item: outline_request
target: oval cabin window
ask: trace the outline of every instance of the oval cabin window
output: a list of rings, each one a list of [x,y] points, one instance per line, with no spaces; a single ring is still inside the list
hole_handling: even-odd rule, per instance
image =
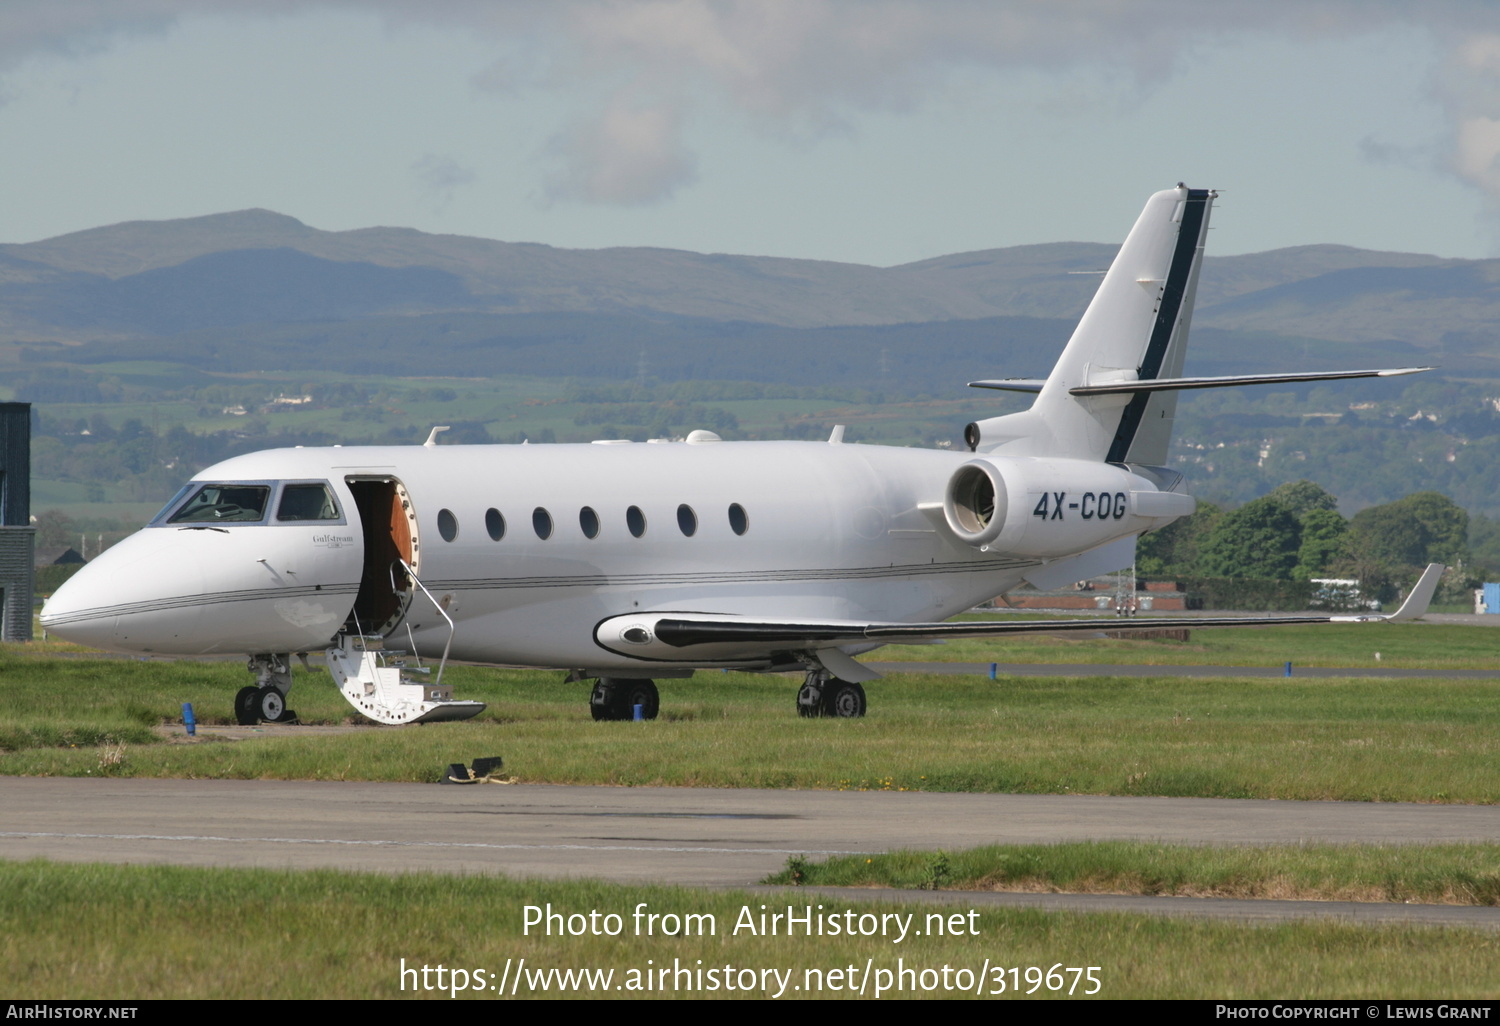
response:
[[[729,505],[728,512],[729,524],[736,535],[744,535],[748,528],[748,517],[744,507],[737,503]]]

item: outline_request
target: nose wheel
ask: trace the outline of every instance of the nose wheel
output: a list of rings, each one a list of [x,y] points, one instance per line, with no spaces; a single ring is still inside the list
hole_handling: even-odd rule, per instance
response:
[[[295,714],[286,707],[285,696],[273,687],[260,689],[255,700],[255,709],[260,719],[267,722],[279,722],[288,721],[295,718]]]
[[[247,686],[240,689],[235,698],[234,706],[237,723],[242,726],[253,726],[258,722],[254,706],[260,688],[252,686]]]
[[[286,707],[286,694],[291,688],[291,677],[287,655],[252,655],[247,668],[256,674],[258,685],[241,688],[236,695],[234,705],[236,721],[241,726],[253,726],[263,722],[289,722],[296,719],[296,713]]]
[[[295,712],[287,708],[285,696],[274,687],[260,688],[247,685],[238,692],[235,699],[236,722],[243,726],[253,726],[263,722],[288,722],[296,719]]]

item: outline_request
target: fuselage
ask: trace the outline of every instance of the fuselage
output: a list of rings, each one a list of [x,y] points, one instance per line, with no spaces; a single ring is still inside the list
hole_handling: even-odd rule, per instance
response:
[[[445,649],[463,660],[587,671],[599,678],[638,677],[708,665],[758,667],[799,665],[816,674],[854,673],[847,656],[873,647],[879,625],[941,621],[1025,580],[1049,588],[1128,564],[1134,537],[1193,511],[1178,474],[1162,469],[1172,420],[1178,379],[1213,193],[1180,186],[1152,195],[1046,383],[1011,385],[1038,394],[1031,409],[975,422],[964,434],[973,452],[897,448],[810,442],[727,442],[697,431],[682,442],[496,446],[331,447],[272,450],[231,459],[205,470],[144,529],[103,554],[56,592],[43,611],[44,628],[84,643],[131,652],[252,654],[260,689],[290,687],[279,653],[324,650],[369,654],[371,637],[432,656]]]
[[[511,665],[606,669],[633,664],[599,648],[591,629],[608,616],[651,610],[902,621],[945,618],[1016,584],[1040,560],[978,550],[944,530],[940,506],[947,481],[970,453],[826,443],[709,441],[704,443],[310,448],[271,450],[232,459],[204,470],[149,526],[105,552],[57,592],[43,611],[43,626],[61,636],[108,649],[169,653],[304,651],[326,647],[339,632],[388,634],[429,654],[442,649],[448,625],[392,557],[402,558],[455,622],[452,653],[455,658]],[[263,512],[235,506],[227,517],[185,513],[200,485],[220,485],[225,496],[263,496]],[[334,503],[319,519],[281,519],[293,485],[305,491],[325,482]]]

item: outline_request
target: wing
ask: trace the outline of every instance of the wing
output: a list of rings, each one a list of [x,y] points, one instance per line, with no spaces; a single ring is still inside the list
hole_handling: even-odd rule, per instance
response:
[[[1391,614],[1304,614],[1257,617],[1151,617],[1101,623],[1098,619],[921,623],[896,623],[838,620],[775,619],[708,613],[653,612],[610,617],[595,627],[595,642],[612,653],[651,662],[675,662],[702,665],[771,658],[778,654],[807,653],[821,659],[821,654],[845,646],[938,641],[954,638],[998,637],[1015,634],[1148,630],[1174,628],[1248,627],[1296,624],[1394,622],[1413,619],[1425,613],[1445,568],[1440,563],[1429,565],[1399,609]],[[841,652],[828,657],[843,664],[853,662]]]

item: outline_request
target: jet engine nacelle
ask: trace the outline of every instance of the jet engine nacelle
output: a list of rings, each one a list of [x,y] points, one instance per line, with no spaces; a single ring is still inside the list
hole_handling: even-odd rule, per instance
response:
[[[1076,553],[1128,535],[1159,527],[1195,510],[1195,500],[1187,494],[1160,491],[1150,479],[1113,465],[1081,460],[1032,458],[975,459],[959,467],[948,480],[943,507],[946,523],[957,537],[978,549],[1022,556],[1048,558]]]

